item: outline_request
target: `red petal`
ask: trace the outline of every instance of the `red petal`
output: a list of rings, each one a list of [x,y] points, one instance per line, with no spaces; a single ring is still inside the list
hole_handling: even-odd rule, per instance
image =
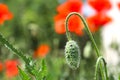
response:
[[[75,30],[75,33],[80,36],[84,35],[83,34],[83,30],[82,32],[83,28],[79,27],[79,28]]]
[[[57,11],[61,14],[65,14],[66,15],[71,12],[80,12],[81,11],[82,3],[80,0],[70,0],[66,1],[66,2],[62,4],[57,7]]]
[[[66,17],[67,16],[63,14],[59,14],[55,16],[54,17],[54,21],[60,20],[61,19],[65,19]]]
[[[0,25],[2,25],[3,24],[5,20],[2,18],[0,18]]]
[[[77,15],[74,15],[70,17],[69,20],[68,25],[69,29],[71,32],[75,32],[76,30],[81,28],[82,30],[83,26],[82,23],[80,19]]]
[[[98,26],[95,26],[94,22],[88,18],[86,20],[89,28],[92,33],[93,31],[93,33],[97,31],[99,28]]]
[[[59,34],[64,34],[66,30],[65,31],[64,20],[60,20],[56,22],[55,23],[55,32]]]
[[[0,61],[0,73],[3,69],[3,65]]]
[[[9,13],[8,7],[4,4],[0,4],[0,24],[3,24],[5,20],[11,20],[13,17],[13,15],[10,11]]]
[[[118,3],[118,7],[120,10],[120,3]]]
[[[66,16],[62,15],[63,14],[59,14],[55,16],[54,19],[55,25],[54,23],[55,28],[54,26],[55,30],[55,32],[59,34],[61,34],[65,33],[65,28],[64,24]]]
[[[0,6],[0,13],[2,12],[6,12],[4,13],[8,12],[8,7],[4,4],[1,3]]]
[[[38,47],[34,54],[34,57],[45,57],[50,50],[50,49],[49,45],[45,44],[43,44],[39,46]]]
[[[18,70],[17,66],[18,62],[15,60],[9,60],[5,62],[6,69],[6,73],[7,77],[11,78],[17,75],[18,74]]]
[[[109,0],[88,0],[88,2],[95,10],[99,12],[110,9],[111,8],[111,4]]]
[[[9,12],[9,13],[4,14],[3,17],[5,20],[11,20],[13,17],[12,13]]]
[[[87,19],[95,24],[95,26],[102,26],[111,21],[112,19],[106,15],[101,13],[97,13],[96,15],[88,17]]]

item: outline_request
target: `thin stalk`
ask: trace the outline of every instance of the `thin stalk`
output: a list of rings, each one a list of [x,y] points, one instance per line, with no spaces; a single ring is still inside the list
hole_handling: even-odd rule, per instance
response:
[[[68,22],[69,18],[73,15],[75,15],[79,16],[83,23],[85,27],[85,29],[89,36],[91,40],[96,51],[98,58],[100,56],[100,52],[96,44],[91,32],[90,31],[87,24],[85,20],[79,13],[75,12],[72,12],[69,14],[68,15],[66,18],[65,25],[66,29],[66,33],[68,40],[71,39],[70,33],[68,29]]]
[[[70,17],[69,15],[68,15],[65,20],[65,24],[66,34],[68,40],[72,40],[70,32],[68,29],[68,21]]]
[[[73,15],[75,15],[79,16],[83,23],[85,27],[85,29],[89,36],[95,49],[97,57],[101,56],[100,55],[100,52],[96,44],[91,32],[90,31],[87,24],[85,20],[79,13],[75,12],[70,12],[72,13],[68,14],[68,16],[67,16],[65,21],[66,33],[68,40],[72,39],[71,38],[70,31],[69,33],[68,26],[68,22],[69,18]],[[104,80],[104,75],[102,69],[102,64],[100,62],[100,69],[102,77],[102,80]]]
[[[105,60],[101,55],[97,60],[96,64],[95,75],[95,80],[97,80],[97,72],[99,65],[99,64],[102,59],[104,66],[105,71],[104,69],[105,72],[106,80],[108,80],[108,77],[106,64]]]

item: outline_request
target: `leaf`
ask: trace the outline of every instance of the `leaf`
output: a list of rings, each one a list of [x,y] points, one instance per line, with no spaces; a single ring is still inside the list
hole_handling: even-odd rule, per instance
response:
[[[44,80],[46,80],[47,72],[47,66],[45,60],[43,59],[41,63],[41,67],[38,74],[39,75],[39,79]]]
[[[31,80],[29,76],[27,76],[29,75],[24,72],[26,71],[24,71],[19,67],[18,67],[21,79],[24,80]]]
[[[6,46],[4,47],[6,47],[10,50],[14,52],[14,53],[25,61],[25,63],[29,63],[29,62],[28,58],[24,55],[23,54],[22,52],[18,50],[11,44],[7,41],[1,33],[0,34],[0,42]]]

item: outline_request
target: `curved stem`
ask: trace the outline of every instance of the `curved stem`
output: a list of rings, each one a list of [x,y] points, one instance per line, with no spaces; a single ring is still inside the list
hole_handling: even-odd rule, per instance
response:
[[[71,15],[68,15],[65,20],[65,24],[66,34],[68,40],[72,40],[70,33],[68,29],[68,21]]]
[[[95,80],[97,80],[97,72],[99,65],[100,61],[102,60],[104,64],[104,68],[106,68],[104,70],[106,78],[105,80],[108,80],[108,77],[106,64],[105,60],[101,55],[97,60],[96,64],[95,75]]]
[[[66,34],[69,41],[71,38],[70,31],[69,33],[68,26],[68,22],[69,18],[73,15],[75,15],[79,16],[83,23],[85,27],[85,29],[89,36],[91,40],[96,51],[98,58],[100,56],[100,52],[96,44],[91,32],[90,31],[87,24],[85,20],[79,13],[75,12],[72,12],[69,14],[68,15],[66,18],[65,24],[66,30]]]
[[[69,41],[71,38],[70,31],[69,33],[68,26],[68,22],[69,18],[73,15],[75,15],[79,16],[83,23],[85,27],[85,29],[89,36],[96,51],[96,55],[99,57],[100,56],[100,52],[96,44],[91,32],[90,31],[87,24],[85,20],[79,13],[75,12],[72,12],[69,14],[68,15],[66,18],[65,24],[66,30],[66,34]],[[102,80],[104,80],[104,74],[101,72],[103,72],[102,69],[102,64],[100,62],[100,69],[102,77]]]

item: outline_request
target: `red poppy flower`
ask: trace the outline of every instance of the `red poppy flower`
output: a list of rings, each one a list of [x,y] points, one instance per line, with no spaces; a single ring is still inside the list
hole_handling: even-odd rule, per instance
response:
[[[83,25],[79,17],[75,15],[74,15],[70,17],[68,23],[68,27],[69,31],[73,32],[79,35],[80,35],[84,34],[82,33]],[[58,14],[58,15],[54,17],[55,25],[55,29],[56,33],[61,34],[65,33],[65,24],[64,26],[66,16],[61,14]]]
[[[6,72],[6,76],[9,78],[11,78],[17,75],[18,75],[18,70],[17,66],[18,62],[15,60],[9,60],[5,62]]]
[[[71,12],[80,12],[81,10],[82,5],[82,1],[78,0],[67,0],[67,1],[57,7],[57,9],[58,13],[66,15],[70,13]]]
[[[112,20],[111,18],[106,15],[101,13],[97,13],[96,15],[91,16],[86,19],[90,29],[91,29],[92,32],[94,32],[100,28],[102,26],[106,24]]]
[[[88,2],[96,11],[100,12],[104,10],[107,10],[111,8],[111,4],[109,0],[88,0]]]
[[[1,3],[0,6],[0,24],[3,24],[5,20],[10,20],[14,17],[13,16],[11,12],[9,12],[7,5]]]
[[[46,44],[41,44],[43,45],[40,45],[34,53],[34,57],[36,58],[37,57],[45,57],[48,53],[50,51],[50,47]]]
[[[76,33],[78,35],[82,35],[83,34],[82,29],[83,31],[84,26],[80,18],[76,15],[72,15],[69,19],[68,23],[68,27],[69,31]]]
[[[57,7],[57,10],[59,14],[54,17],[55,25],[54,29],[55,27],[55,32],[59,34],[62,34],[66,32],[65,29],[65,25],[64,27],[65,20],[67,16],[70,12],[81,12],[82,5],[82,1],[78,0],[67,0],[67,1]],[[69,20],[68,25],[69,31],[73,32],[79,35],[82,35],[82,31],[83,25],[82,27],[81,21],[78,16],[71,16]]]
[[[3,69],[3,65],[0,61],[0,73]]]

